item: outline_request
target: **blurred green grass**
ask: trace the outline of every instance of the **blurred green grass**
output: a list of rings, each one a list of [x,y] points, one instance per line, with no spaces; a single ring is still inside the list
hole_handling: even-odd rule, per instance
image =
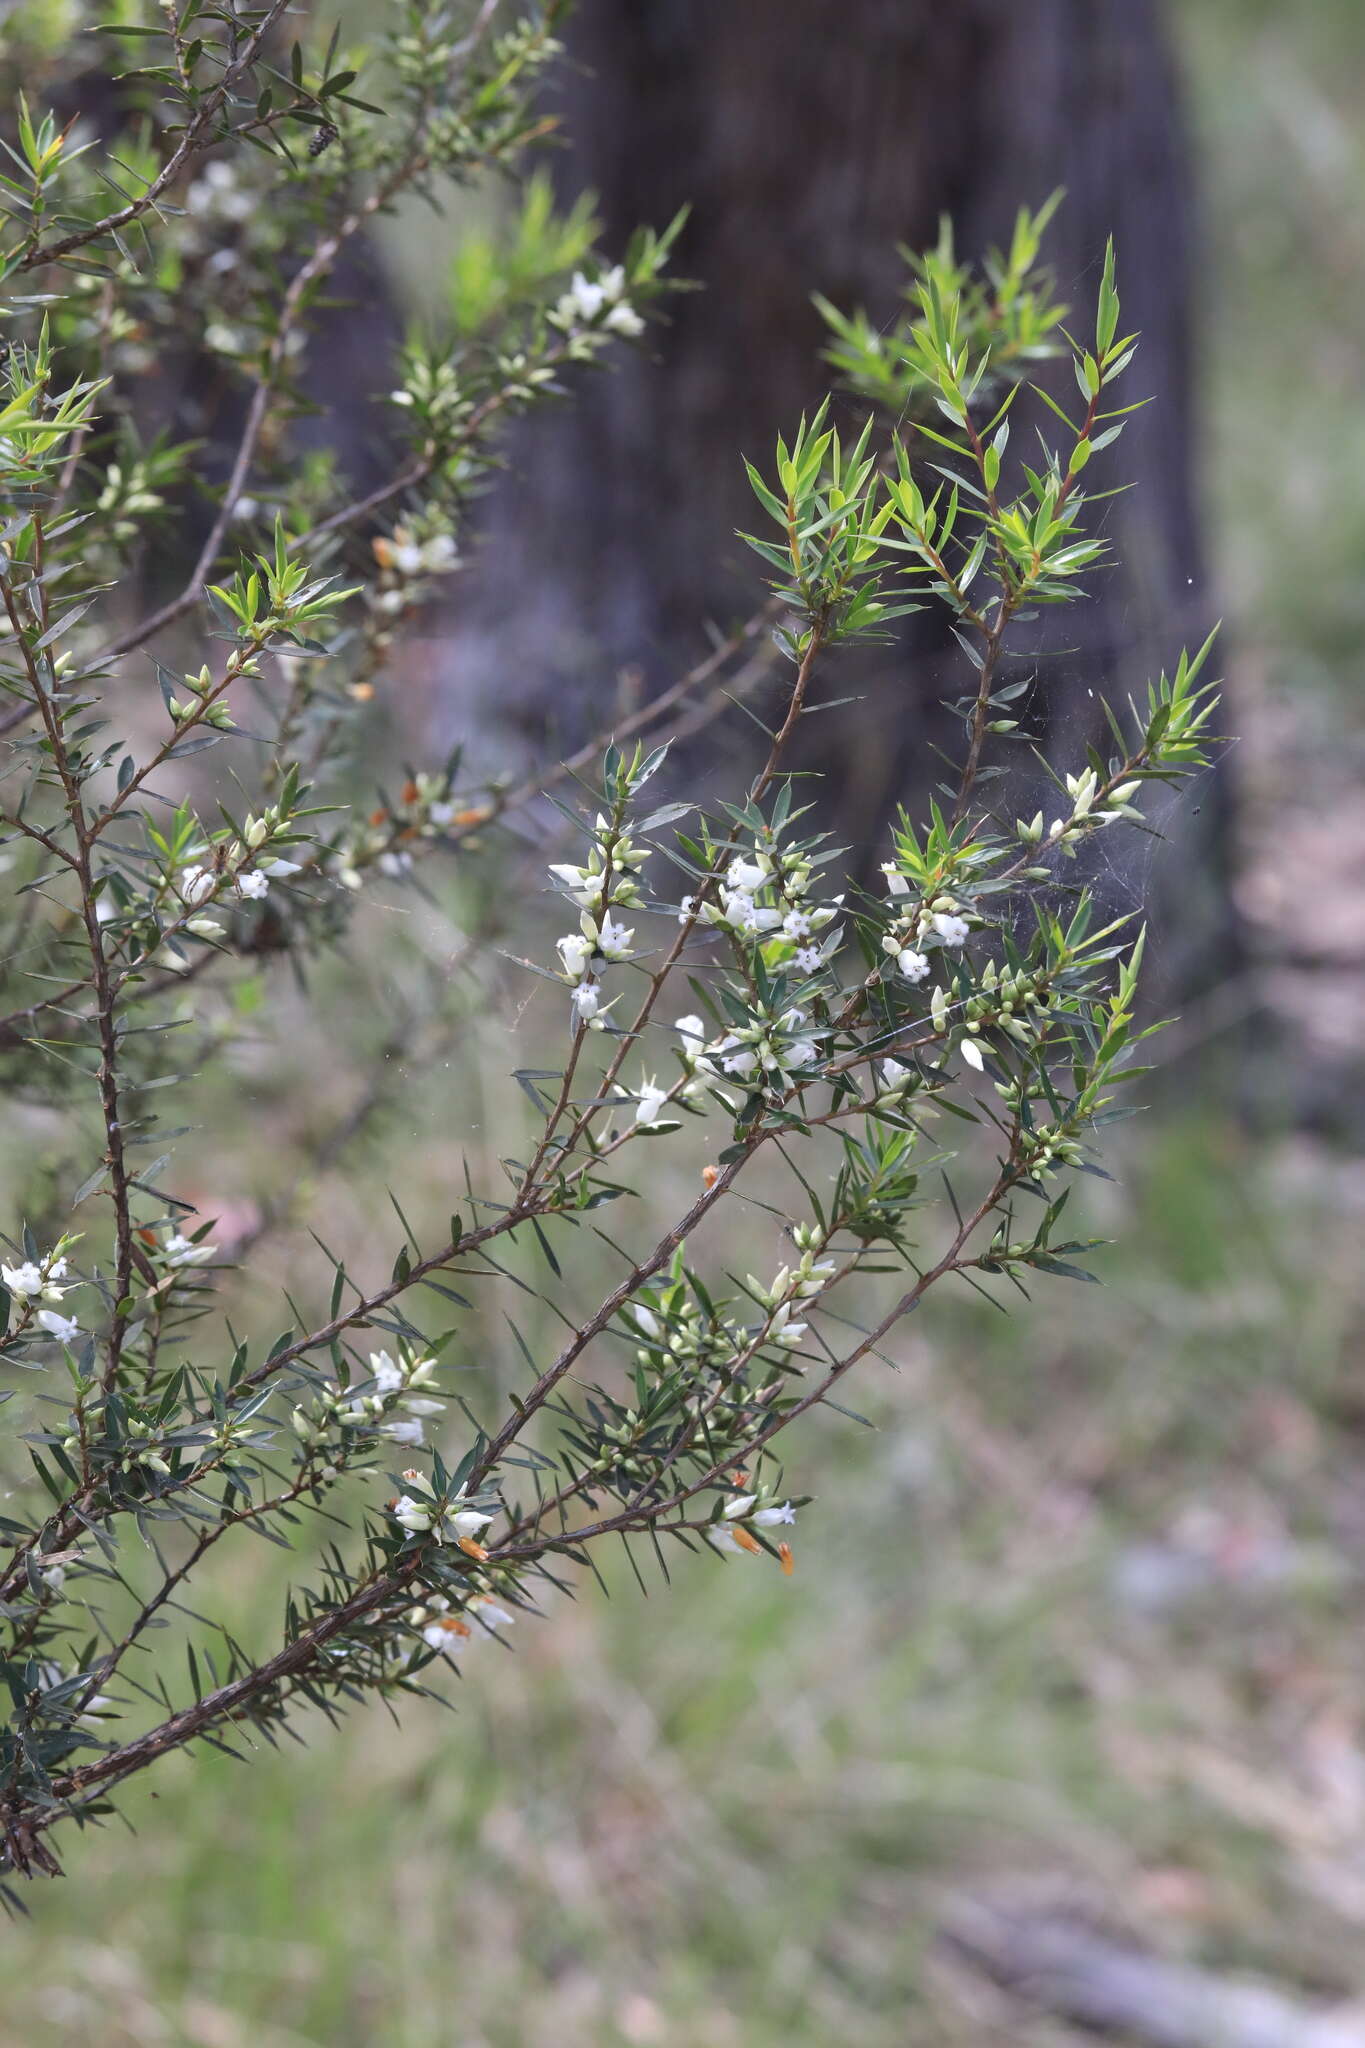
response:
[[[129,1821],[66,1842],[71,1877],[33,1894],[34,1919],[8,1930],[13,1969],[1,2039],[66,2043],[298,2044],[557,2048],[635,2042],[813,2047],[846,2032],[871,2048],[978,2039],[928,1941],[947,1892],[1051,1873],[1073,1899],[1120,1901],[1130,1922],[1165,1882],[1183,1909],[1153,1915],[1165,1938],[1335,1983],[1349,1914],[1320,1898],[1321,1865],[1347,1853],[1351,1815],[1313,1774],[1313,1734],[1359,1720],[1361,1604],[1351,1505],[1360,1418],[1349,1369],[1362,1306],[1355,1255],[1364,1187],[1291,1149],[1259,1161],[1227,1130],[1185,1117],[1127,1139],[1122,1187],[1100,1191],[1123,1244],[1112,1288],[1050,1287],[1009,1322],[967,1297],[936,1309],[856,1394],[876,1433],[828,1416],[799,1447],[822,1495],[799,1526],[794,1580],[746,1560],[689,1560],[646,1606],[627,1569],[518,1628],[514,1654],[488,1643],[451,1687],[454,1709],[364,1716],[241,1766],[215,1755],[168,1764],[128,1800]],[[250,1637],[278,1613],[283,1567],[240,1561],[214,1587],[223,1617]],[[1021,2044],[1063,2039],[1040,2022],[1008,2034]]]

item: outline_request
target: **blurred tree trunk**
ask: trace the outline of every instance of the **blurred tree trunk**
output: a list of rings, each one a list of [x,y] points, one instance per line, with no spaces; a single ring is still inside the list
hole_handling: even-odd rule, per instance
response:
[[[1155,0],[961,0],[952,8],[918,0],[580,0],[561,112],[569,146],[555,170],[564,193],[595,189],[613,247],[641,220],[660,225],[691,204],[676,269],[705,288],[680,300],[655,348],[591,385],[552,427],[540,420],[490,507],[479,595],[459,626],[448,705],[495,697],[537,735],[567,740],[603,716],[624,666],[660,687],[702,649],[705,622],[727,623],[753,607],[757,562],[732,536],[755,517],[737,454],[767,460],[774,436],[818,400],[827,381],[811,291],[889,319],[905,276],[897,243],[927,244],[947,211],[966,255],[1007,237],[1017,205],[1068,188],[1046,244],[1062,297],[1088,318],[1106,234],[1117,239],[1125,326],[1143,330],[1131,396],[1157,395],[1086,482],[1138,481],[1104,510],[1120,564],[1085,602],[1049,620],[1051,647],[1040,647],[1035,709],[1080,752],[1097,725],[1098,689],[1121,700],[1205,627],[1202,572],[1193,499],[1187,318],[1190,196],[1174,82]],[[948,739],[937,700],[962,688],[940,624],[912,619],[898,648],[840,662],[830,693],[863,690],[862,710],[808,728],[841,804],[843,834],[865,860],[888,810],[935,778],[928,741]],[[1225,971],[1232,941],[1220,776],[1182,842],[1179,920],[1163,920],[1168,981],[1184,988]],[[1140,877],[1113,877],[1118,903]],[[1018,803],[1037,801],[1024,776]]]

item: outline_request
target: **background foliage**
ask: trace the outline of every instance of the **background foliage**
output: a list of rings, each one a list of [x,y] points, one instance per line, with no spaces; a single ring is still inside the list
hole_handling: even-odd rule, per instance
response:
[[[4,2020],[16,2039],[218,2043],[823,2042],[847,2028],[871,2044],[1059,2040],[1063,2030],[996,1997],[930,1937],[953,1893],[1001,1875],[1093,1908],[1175,1952],[1345,1995],[1362,1910],[1356,1847],[1365,1798],[1360,1709],[1358,1166],[1290,1134],[1254,1137],[1207,1107],[1219,1092],[1218,1014],[1186,1020],[1190,1080],[1133,1139],[1111,1221],[1138,1255],[1117,1291],[1054,1294],[1025,1332],[962,1309],[926,1325],[876,1396],[877,1443],[858,1437],[824,1489],[843,1509],[793,1581],[711,1572],[674,1592],[666,1628],[641,1617],[632,1583],[583,1601],[460,1688],[459,1713],[368,1720],[311,1749],[209,1768],[219,1782],[195,1796],[171,1774],[130,1803],[140,1833],[91,1839],[72,1879],[6,1940],[23,1967]],[[1305,897],[1267,857],[1257,830],[1313,778],[1343,772],[1314,741],[1340,719],[1357,747],[1358,604],[1360,271],[1348,195],[1359,160],[1355,11],[1325,6],[1290,30],[1276,9],[1218,0],[1177,14],[1200,139],[1210,257],[1201,312],[1209,500],[1220,574],[1235,604],[1250,805],[1242,887],[1265,948],[1254,999],[1279,999],[1275,962],[1301,940]],[[350,1243],[392,1156],[411,1157],[451,1081],[415,1078],[369,1148],[319,1172],[296,1084],[308,1054],[283,1041],[237,1082],[275,1110],[280,1143],[256,1194],[312,1175]],[[344,1107],[371,1041],[370,1002],[343,982],[327,1084]],[[1293,1020],[1317,1030],[1350,997],[1352,958],[1336,936]],[[480,1130],[496,1120],[505,1059],[475,1031],[459,1052],[481,1095]],[[265,1579],[218,1593],[248,1610]],[[435,1193],[449,1162],[436,1152],[420,1168]],[[433,909],[426,941],[438,954],[449,932]]]

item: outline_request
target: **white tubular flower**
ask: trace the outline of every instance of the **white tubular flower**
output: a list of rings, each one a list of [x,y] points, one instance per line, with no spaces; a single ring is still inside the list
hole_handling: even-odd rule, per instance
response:
[[[582,933],[567,933],[556,942],[566,976],[572,981],[581,981],[587,973],[587,967],[594,950],[594,942]]]
[[[468,1601],[463,1615],[449,1613],[449,1603],[441,1596],[431,1596],[425,1605],[410,1611],[409,1621],[420,1628],[423,1640],[428,1647],[448,1657],[455,1657],[482,1634],[492,1634],[502,1627],[513,1625],[516,1617],[491,1595],[483,1594]]]
[[[591,1024],[598,1014],[600,1007],[599,989],[597,984],[589,980],[585,980],[575,987],[572,997],[573,1008],[578,1020],[586,1024]]]
[[[392,1509],[393,1517],[407,1533],[417,1535],[429,1534],[432,1527],[432,1510],[422,1502],[405,1493],[399,1497]]]
[[[804,1340],[808,1327],[807,1323],[791,1320],[791,1304],[784,1303],[774,1312],[768,1340],[786,1349],[797,1349]]]
[[[809,1266],[798,1270],[798,1279],[795,1291],[798,1298],[808,1298],[820,1293],[826,1284],[835,1274],[836,1268],[834,1260],[812,1261]]]
[[[682,1040],[681,1051],[685,1068],[694,1078],[688,1081],[682,1092],[685,1100],[693,1100],[700,1091],[700,1081],[697,1077],[715,1077],[716,1070],[711,1058],[705,1053],[706,1025],[700,1016],[687,1016],[677,1020],[676,1027]]]
[[[979,1072],[984,1070],[984,1062],[982,1050],[975,1038],[965,1036],[961,1043],[960,1050],[962,1057],[966,1063]]]
[[[727,874],[728,887],[733,891],[751,895],[768,881],[770,865],[763,857],[750,861],[739,858],[732,862]]]
[[[302,871],[301,863],[281,858],[275,858],[261,864],[260,872],[272,880],[282,880]]]
[[[819,1048],[812,1039],[797,1039],[786,1048],[783,1055],[783,1063],[790,1068],[803,1068],[817,1062],[820,1056]]]
[[[49,1281],[61,1280],[66,1278],[68,1271],[68,1258],[64,1255],[49,1262],[46,1269],[46,1276]]]
[[[36,1296],[42,1292],[44,1284],[43,1274],[38,1265],[30,1260],[16,1267],[0,1266],[0,1275],[7,1290],[11,1295],[24,1299]]]
[[[749,1518],[756,1527],[792,1526],[796,1519],[796,1513],[791,1501],[780,1504],[757,1509]]]
[[[1073,798],[1074,815],[1078,818],[1085,818],[1090,812],[1098,786],[1097,776],[1093,768],[1089,768],[1079,777],[1067,775],[1066,784],[1068,792]]]
[[[753,1073],[757,1065],[757,1055],[753,1047],[743,1041],[735,1034],[730,1034],[721,1041],[719,1049],[723,1072],[741,1077],[747,1077]]]
[[[882,871],[885,877],[888,893],[894,896],[909,894],[909,884],[907,878],[899,871],[894,862],[882,863]]]
[[[444,1614],[435,1616],[424,1624],[421,1630],[422,1638],[427,1647],[449,1657],[456,1657],[473,1635],[469,1625],[457,1616]]]
[[[590,282],[582,272],[574,272],[569,290],[558,301],[555,309],[556,317],[565,325],[583,324],[592,321],[600,314],[608,299],[604,283]]]
[[[182,900],[186,905],[195,906],[206,902],[214,895],[217,885],[213,874],[201,866],[191,866],[180,876],[177,886]]]
[[[567,864],[555,864],[547,871],[568,889],[574,901],[583,909],[593,909],[600,901],[604,892],[605,878],[602,874],[592,874],[587,869]]]
[[[177,1232],[168,1239],[162,1249],[170,1265],[180,1267],[201,1263],[213,1257],[217,1251],[217,1246],[210,1243],[195,1243]]]
[[[602,920],[598,940],[598,950],[609,960],[622,960],[630,957],[630,943],[633,937],[633,928],[627,928],[607,914]]]
[[[727,1522],[723,1520],[709,1526],[705,1532],[708,1542],[721,1554],[741,1554],[744,1547],[739,1541],[735,1529]]]
[[[395,1420],[384,1424],[380,1433],[396,1443],[419,1448],[424,1442],[424,1428],[420,1417],[407,1420]]]
[[[928,976],[930,964],[925,955],[907,946],[898,953],[897,964],[901,973],[906,979],[915,984],[922,982]]]
[[[224,926],[216,920],[205,916],[196,916],[187,920],[186,927],[187,931],[207,940],[217,939],[224,935]]]
[[[932,928],[943,946],[957,948],[964,944],[969,934],[969,925],[963,917],[939,911],[932,918]]]
[[[811,911],[805,908],[797,908],[788,912],[782,922],[782,932],[788,939],[803,940],[811,936],[815,928]]]
[[[642,1304],[634,1304],[631,1310],[631,1314],[638,1331],[649,1340],[657,1340],[661,1333],[661,1326],[657,1317],[648,1307]]]
[[[741,1519],[748,1516],[750,1510],[754,1507],[757,1497],[756,1493],[749,1493],[737,1497],[725,1505],[723,1513],[727,1520]]]
[[[725,892],[725,920],[735,929],[748,936],[757,936],[776,929],[782,924],[782,912],[776,908],[762,907],[755,904],[751,896],[741,892]]]
[[[423,565],[428,573],[438,574],[450,572],[459,565],[458,550],[453,535],[439,534],[428,540],[423,549]]]
[[[940,985],[936,985],[932,993],[931,1002],[931,1017],[936,1031],[941,1033],[946,1027],[948,1008],[948,1000],[946,992]]]
[[[641,1085],[635,1116],[636,1125],[647,1126],[655,1123],[668,1100],[668,1091],[658,1086],[652,1077]]]
[[[798,948],[794,956],[794,965],[802,972],[808,974],[818,973],[824,963],[824,957],[821,949],[814,946],[803,946]]]
[[[575,273],[569,293],[561,304],[567,303],[577,318],[586,322],[596,318],[605,304],[606,294],[602,284],[590,282],[582,273]]]
[[[398,1391],[406,1384],[406,1377],[402,1369],[385,1349],[376,1353],[370,1354],[369,1361],[372,1377],[380,1394],[386,1394]]]
[[[441,1541],[453,1541],[461,1545],[466,1544],[494,1520],[493,1514],[459,1504],[466,1499],[465,1489],[461,1488],[450,1500],[441,1515],[441,1527],[438,1533]]]
[[[50,1308],[38,1311],[37,1322],[51,1335],[64,1344],[72,1342],[80,1335],[80,1324],[74,1319],[65,1318]]]
[[[911,1069],[896,1059],[888,1057],[879,1062],[881,1085],[885,1091],[900,1090],[911,1077]]]
[[[633,307],[623,302],[613,307],[608,313],[602,324],[605,329],[627,338],[635,338],[645,331],[645,321]]]
[[[240,894],[246,899],[255,901],[262,900],[268,893],[270,885],[268,877],[260,871],[249,871],[238,875],[237,884]]]
[[[438,1415],[442,1412],[443,1402],[416,1396],[405,1396],[400,1405],[411,1415],[421,1418],[428,1418]]]
[[[468,1602],[466,1611],[473,1615],[479,1627],[490,1632],[495,1632],[498,1628],[515,1624],[516,1616],[488,1593],[476,1596]]]

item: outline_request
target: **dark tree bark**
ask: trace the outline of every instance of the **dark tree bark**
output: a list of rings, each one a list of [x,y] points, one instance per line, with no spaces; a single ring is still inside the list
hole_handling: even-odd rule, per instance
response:
[[[1099,580],[1094,599],[1051,617],[1037,653],[1035,709],[1080,752],[1097,727],[1098,690],[1120,699],[1203,630],[1204,599],[1193,493],[1188,339],[1189,185],[1172,71],[1153,0],[957,0],[742,0],[580,0],[561,115],[569,146],[555,172],[565,193],[597,191],[611,244],[691,203],[676,267],[705,288],[680,300],[656,348],[588,387],[551,427],[539,420],[488,512],[480,594],[459,623],[445,702],[453,725],[474,697],[565,741],[600,718],[622,667],[639,667],[647,690],[668,680],[701,649],[703,628],[752,608],[757,563],[732,536],[755,518],[737,451],[762,459],[828,384],[812,290],[889,319],[905,276],[897,245],[931,242],[944,211],[953,216],[964,255],[1007,237],[1017,205],[1068,188],[1047,244],[1061,297],[1089,319],[1106,235],[1118,243],[1125,326],[1143,330],[1131,396],[1158,395],[1086,478],[1091,490],[1131,477],[1140,485],[1105,508],[1120,567]],[[897,648],[842,664],[832,689],[865,691],[861,712],[811,724],[841,802],[844,834],[865,859],[889,808],[934,780],[930,740],[947,738],[937,700],[964,687],[940,623],[911,620]],[[1184,986],[1225,969],[1231,926],[1222,869],[1223,803],[1215,788],[1183,841],[1180,920],[1167,919],[1167,981]],[[1114,901],[1132,893],[1131,878],[1111,878]],[[1037,801],[1024,773],[1018,802]]]

